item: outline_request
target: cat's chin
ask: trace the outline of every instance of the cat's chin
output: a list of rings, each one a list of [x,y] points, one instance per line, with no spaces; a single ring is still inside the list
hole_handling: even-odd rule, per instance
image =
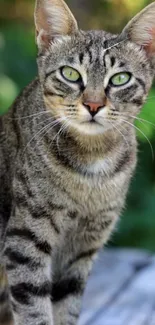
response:
[[[95,122],[88,122],[78,123],[80,124],[76,123],[77,124],[73,125],[74,129],[75,129],[82,134],[89,135],[96,135],[103,134],[110,128],[109,126],[105,126],[98,123],[94,121]]]

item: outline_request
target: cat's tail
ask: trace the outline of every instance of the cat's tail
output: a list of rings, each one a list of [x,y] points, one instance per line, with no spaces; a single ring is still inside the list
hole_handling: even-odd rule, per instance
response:
[[[0,325],[14,325],[13,316],[13,314],[9,297],[9,291],[7,277],[4,266],[0,265]]]

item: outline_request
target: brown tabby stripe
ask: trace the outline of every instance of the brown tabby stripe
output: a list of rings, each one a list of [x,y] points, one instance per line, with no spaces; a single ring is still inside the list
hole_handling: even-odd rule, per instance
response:
[[[17,150],[19,147],[21,142],[21,138],[20,131],[19,121],[15,118],[16,114],[15,110],[16,110],[15,106],[14,105],[12,112],[12,124],[14,131],[16,135],[17,141]],[[18,98],[17,101],[18,103]]]
[[[48,242],[46,241],[39,241],[39,240],[33,232],[27,228],[20,229],[16,228],[11,228],[13,229],[8,230],[6,236],[9,237],[17,236],[22,238],[28,240],[32,241],[35,245],[37,249],[46,254],[51,254],[52,249]]]
[[[115,169],[114,173],[119,173],[123,171],[123,170],[129,162],[130,161],[131,153],[132,152],[126,151],[125,150],[123,157],[121,157],[121,158]]]
[[[119,65],[120,68],[125,66],[125,63],[124,62],[120,62]]]
[[[108,220],[104,220],[105,219],[104,215],[103,218],[104,221],[101,223],[101,229],[104,230],[108,228],[111,224],[113,221],[113,219],[112,218]]]
[[[91,65],[93,61],[93,56],[92,52],[90,48],[87,48],[87,53],[89,56],[89,60]]]
[[[39,316],[37,315],[42,316],[37,313],[39,312],[33,312],[28,315],[32,318],[37,318]]]
[[[53,92],[49,90],[45,90],[47,91],[44,91],[44,95],[46,96],[50,96],[50,97],[54,96],[58,96],[62,98],[64,98],[64,95],[63,95],[59,93]]]
[[[80,315],[74,312],[69,310],[69,315],[75,318],[76,320],[79,316]]]
[[[84,57],[84,53],[82,51],[79,55],[79,60],[82,65],[83,63]]]
[[[9,296],[7,291],[4,289],[4,291],[0,292],[0,303],[1,305],[5,303],[6,302],[7,302]]]
[[[145,92],[146,92],[146,88],[145,83],[142,79],[138,78],[135,79],[140,83],[140,84],[142,87],[144,91]]]
[[[113,212],[117,211],[118,207],[117,205],[113,205],[113,206],[107,208],[109,209],[103,209],[101,212],[101,214],[105,214],[105,215],[109,212]],[[106,220],[106,217],[105,218]]]
[[[93,248],[95,249],[91,249],[87,251],[82,252],[78,255],[76,257],[72,262],[72,264],[78,261],[78,260],[92,257],[98,250],[97,248]]]
[[[12,263],[7,263],[6,266],[6,270],[9,270],[7,271],[12,270],[16,269],[16,265],[15,265]]]
[[[32,218],[36,219],[45,218],[49,220],[50,220],[51,225],[54,229],[57,234],[60,234],[60,230],[52,218],[52,217],[45,208],[36,204],[36,206],[32,206],[29,200],[27,203],[26,195],[19,192],[17,193],[16,191],[15,196],[16,204],[17,206],[21,206],[21,205],[27,208],[28,208],[29,211]],[[57,205],[51,202],[48,202],[49,207],[50,211],[53,210],[51,211],[57,210],[55,211],[60,211],[64,209],[64,206],[60,205]],[[34,198],[33,199],[34,201]]]
[[[134,95],[135,95],[136,92],[138,88],[138,85],[136,84],[132,84],[134,85],[129,86],[125,89],[124,90],[120,90],[118,89],[119,96],[121,96],[122,93],[122,103],[126,103],[126,102],[128,103],[130,99],[130,102],[132,98],[130,98]],[[125,95],[124,100],[123,97],[124,93],[126,96]],[[116,88],[118,86],[112,86]]]
[[[111,62],[111,67],[113,67],[115,65],[116,61],[115,57],[112,57],[110,58]]]
[[[68,217],[72,219],[76,219],[77,217],[77,212],[73,211],[72,211],[68,213]]]
[[[87,251],[82,252],[79,254],[73,259],[72,259],[68,262],[67,267],[68,268],[74,264],[75,263],[82,259],[90,258],[97,253],[98,249],[96,248],[92,249],[91,249]]]
[[[42,319],[43,316],[37,312],[35,313],[29,313],[30,318],[33,318],[35,322],[35,318],[37,320],[39,319]],[[37,324],[38,325],[47,325],[47,322],[46,321],[42,321],[38,323],[37,321]]]
[[[13,298],[17,301],[22,304],[29,304],[30,302],[31,295],[41,297],[46,297],[50,295],[50,293],[51,283],[47,281],[42,284],[37,286],[33,285],[33,283],[29,283],[23,282],[13,286],[10,287]]]
[[[49,208],[53,210],[61,211],[61,210],[65,209],[64,205],[60,204],[59,205],[54,203],[50,201],[48,201]]]
[[[131,102],[133,104],[137,105],[138,106],[142,106],[143,102],[143,100],[140,96],[139,98],[132,99]]]
[[[104,43],[104,48],[107,49],[109,47],[108,42],[108,40],[105,40]]]
[[[80,278],[73,277],[69,279],[59,280],[61,281],[54,284],[53,283],[52,290],[52,298],[51,298],[54,303],[58,302],[67,297],[67,296],[73,294],[71,295],[82,293],[83,291],[83,286],[82,282]]]
[[[27,264],[25,265],[27,265],[31,268],[36,268],[40,267],[40,263],[35,262],[31,257],[25,256],[23,254],[13,250],[12,248],[7,248],[4,252],[4,254],[8,257],[11,262],[23,265]]]
[[[24,191],[28,196],[33,198],[35,196],[35,192],[32,191],[31,187],[31,183],[29,179],[24,173],[24,172],[25,171],[21,172],[17,175],[19,177],[17,178],[19,183],[22,183],[23,188],[22,188]],[[17,201],[18,203],[18,199],[17,197]]]
[[[68,159],[70,158],[68,158],[65,156],[64,156],[62,152],[57,152],[59,151],[55,150],[54,149],[53,154],[55,157],[60,163],[61,164],[68,169],[69,167],[69,169],[73,169],[75,172],[74,164],[73,162]],[[76,168],[78,172],[82,172],[82,171],[80,168],[79,170],[77,166]]]
[[[59,95],[54,92],[46,89],[44,92],[44,95],[47,96],[52,96]]]
[[[60,230],[52,218],[53,217],[49,214],[48,213],[45,209],[41,207],[37,207],[37,209],[35,210],[31,209],[30,213],[33,218],[36,219],[45,218],[49,220],[52,227],[53,229],[54,227],[55,232],[58,234],[60,234]]]
[[[56,72],[56,70],[51,70],[53,71],[48,71],[50,72],[46,73],[45,78],[45,81],[50,75],[52,78],[52,74],[53,76]]]
[[[11,301],[11,304],[13,311],[17,313],[18,312],[18,308],[17,304],[13,301]]]

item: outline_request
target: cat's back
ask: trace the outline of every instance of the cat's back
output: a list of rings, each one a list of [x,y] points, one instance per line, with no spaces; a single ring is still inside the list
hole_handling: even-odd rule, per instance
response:
[[[26,87],[19,96],[14,103],[8,112],[8,113],[0,117],[0,226],[1,232],[3,229],[4,221],[7,221],[9,217],[12,203],[11,193],[12,179],[16,162],[16,156],[18,151],[20,147],[20,142],[22,135],[22,124],[25,120],[24,116],[28,116],[34,113],[35,107],[39,109],[39,103],[40,85],[38,79],[36,79]],[[37,105],[34,107],[34,97],[35,95]],[[29,128],[29,123],[27,123],[27,127]],[[1,239],[1,233],[0,236]]]
[[[21,136],[22,126],[26,118],[27,118],[31,115],[35,114],[35,113],[40,107],[40,84],[37,78],[26,87],[24,89],[21,93],[17,98],[12,106],[8,112],[8,113],[0,117],[0,146],[1,158],[5,155],[10,159],[12,159],[10,155],[14,155],[18,147],[19,137]],[[1,162],[0,168],[3,166]],[[27,127],[30,125],[27,123]],[[35,97],[35,102],[33,101]]]

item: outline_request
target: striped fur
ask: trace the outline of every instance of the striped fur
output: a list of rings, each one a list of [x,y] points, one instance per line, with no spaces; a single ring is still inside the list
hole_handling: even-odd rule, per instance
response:
[[[38,63],[39,77],[24,89],[7,115],[0,119],[0,185],[0,222],[0,243],[1,247],[0,268],[0,325],[75,325],[80,311],[81,299],[89,273],[99,248],[106,243],[114,228],[124,206],[128,187],[136,165],[137,147],[135,132],[132,124],[146,99],[154,77],[153,55],[154,51],[154,32],[143,35],[148,42],[143,43],[142,34],[138,31],[146,25],[154,30],[155,3],[130,22],[121,35],[113,35],[100,31],[91,31],[85,32],[78,30],[77,23],[68,8],[62,0],[37,0],[35,16],[37,43],[39,48]],[[61,71],[63,66],[70,66],[77,70],[81,77],[77,83],[70,82],[63,78]],[[113,75],[125,71],[130,72],[131,80],[122,87],[113,87],[111,80]],[[87,102],[102,104],[98,111],[92,113]]]

